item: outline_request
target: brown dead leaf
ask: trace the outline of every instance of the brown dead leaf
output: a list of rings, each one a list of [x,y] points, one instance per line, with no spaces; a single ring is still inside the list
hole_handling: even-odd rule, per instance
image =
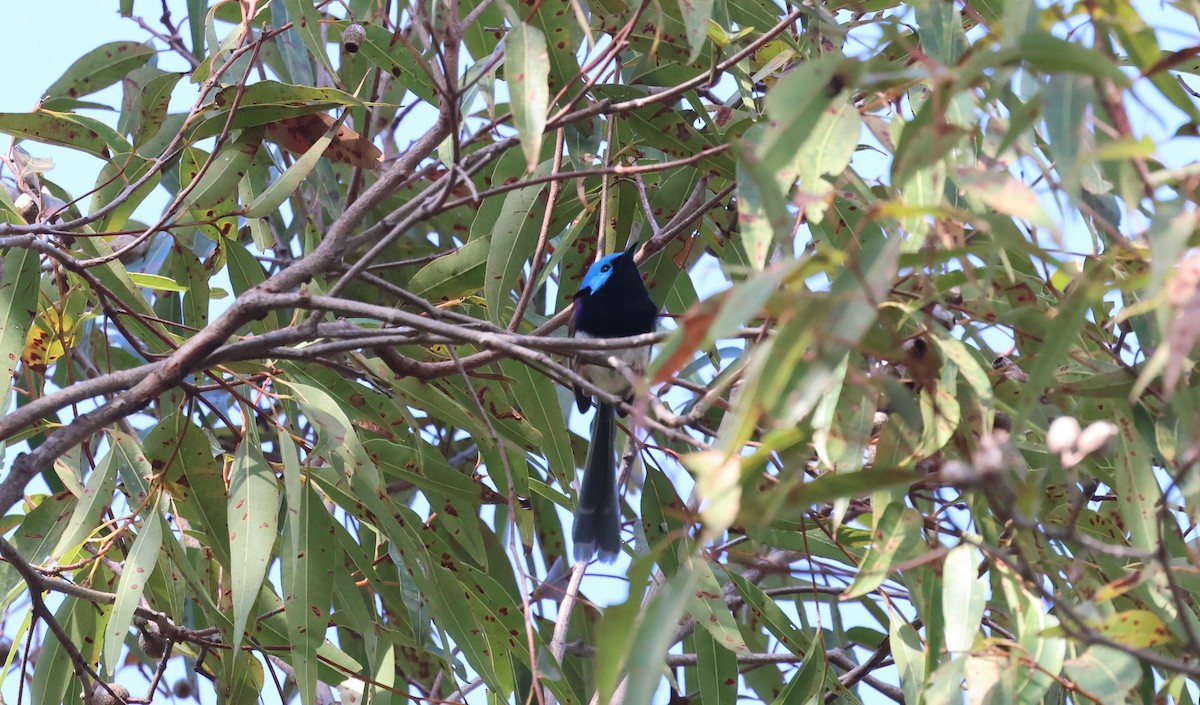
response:
[[[692,306],[677,322],[682,335],[659,367],[652,383],[655,384],[667,381],[690,362],[695,352],[704,341],[711,326],[728,295],[727,290]]]
[[[267,125],[266,132],[267,138],[290,152],[302,154],[312,147],[316,141],[328,133],[337,120],[328,114],[317,113],[288,118]],[[378,168],[382,162],[383,153],[369,140],[351,128],[341,124],[323,156],[333,162],[369,169]]]

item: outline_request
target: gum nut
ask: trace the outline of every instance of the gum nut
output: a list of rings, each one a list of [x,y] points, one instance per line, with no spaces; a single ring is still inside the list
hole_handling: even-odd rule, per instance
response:
[[[364,28],[361,24],[355,23],[350,23],[342,33],[342,43],[348,53],[356,53],[367,37]]]
[[[18,212],[27,223],[34,223],[37,219],[39,212],[38,204],[28,193],[20,193],[15,200],[14,204]]]

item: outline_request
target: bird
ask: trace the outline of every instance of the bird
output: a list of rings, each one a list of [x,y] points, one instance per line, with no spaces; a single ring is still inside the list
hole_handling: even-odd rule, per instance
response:
[[[600,258],[588,269],[573,300],[571,336],[580,339],[624,337],[654,332],[658,311],[634,262],[638,241],[634,237],[625,250]],[[597,407],[574,519],[573,539],[575,560],[587,562],[597,555],[602,562],[612,562],[620,550],[620,511],[617,497],[615,467],[616,409],[612,404],[596,398]],[[604,391],[631,402],[634,388],[621,369],[587,363],[576,365],[580,375]],[[642,370],[649,358],[649,347],[612,351],[615,356],[637,371]],[[574,390],[578,409],[586,413],[594,400],[577,386]]]

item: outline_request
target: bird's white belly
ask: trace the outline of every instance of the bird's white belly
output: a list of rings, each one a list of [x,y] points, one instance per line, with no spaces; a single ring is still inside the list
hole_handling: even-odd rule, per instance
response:
[[[588,364],[582,364],[579,369],[581,376],[608,392],[617,396],[625,397],[634,390],[623,370],[613,367]],[[619,359],[631,368],[638,376],[643,373],[648,362],[650,350],[647,346],[633,349],[595,351],[602,355]],[[576,337],[580,339],[594,339],[585,333],[576,330]]]

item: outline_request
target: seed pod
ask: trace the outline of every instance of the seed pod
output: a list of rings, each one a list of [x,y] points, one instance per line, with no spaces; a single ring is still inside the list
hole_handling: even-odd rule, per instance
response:
[[[147,238],[139,243],[131,249],[122,253],[119,257],[120,261],[125,264],[130,264],[136,261],[146,254],[149,249],[152,238]],[[115,251],[123,250],[137,240],[136,236],[125,234],[120,234],[112,237],[108,245]]]
[[[185,678],[181,678],[174,683],[172,687],[172,693],[176,698],[185,699],[190,698],[194,692],[194,688],[192,682]]]
[[[348,53],[356,53],[366,38],[365,30],[363,26],[355,22],[348,25],[343,32],[342,37],[343,46]]]
[[[13,202],[22,218],[28,223],[32,224],[36,221],[39,215],[39,207],[36,201],[27,193],[20,193]]]
[[[94,702],[98,705],[123,705],[129,701],[130,697],[130,692],[125,686],[114,683],[109,683],[107,689],[97,684],[94,694]]]
[[[166,641],[161,634],[158,624],[153,622],[148,622],[139,634],[139,644],[143,651],[150,657],[154,659],[160,659],[166,652]]]

